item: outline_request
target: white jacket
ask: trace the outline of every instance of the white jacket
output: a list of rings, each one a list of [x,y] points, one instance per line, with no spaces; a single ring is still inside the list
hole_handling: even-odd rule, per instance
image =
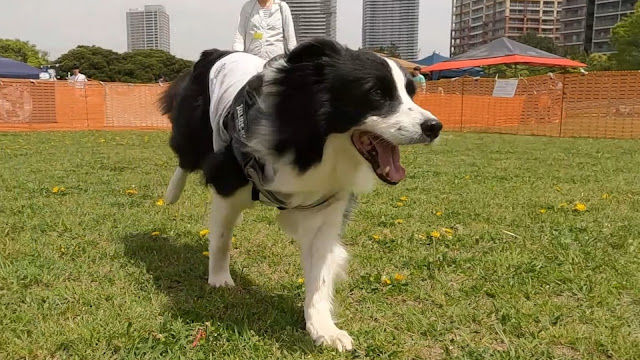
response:
[[[289,52],[297,45],[295,34],[293,20],[289,6],[284,1],[274,0],[271,8],[261,13],[261,7],[257,0],[248,0],[242,8],[232,49],[235,51],[243,51],[257,56],[263,59],[268,60],[278,55]],[[284,19],[280,15],[284,15]]]

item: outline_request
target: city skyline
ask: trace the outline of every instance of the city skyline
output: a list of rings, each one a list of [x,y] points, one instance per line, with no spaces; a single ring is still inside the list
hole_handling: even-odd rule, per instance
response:
[[[551,37],[557,42],[559,38],[560,23],[559,18],[562,0],[452,0],[451,43],[451,54],[455,55],[463,53],[473,48],[505,36],[514,39],[529,32],[534,32],[540,36]]]
[[[609,53],[614,50],[610,42],[611,35],[611,31],[616,24],[625,16],[633,12],[634,6],[638,0],[566,0],[563,4],[563,11],[560,21],[561,25],[560,36],[560,43],[572,50],[579,51]]]
[[[127,23],[127,51],[143,50],[148,49],[158,49],[171,53],[170,26],[170,17],[163,5],[145,5],[142,9],[131,9],[126,13]]]
[[[329,39],[336,40],[337,36],[337,0],[287,0],[286,2],[289,6],[291,10],[293,19],[296,36],[298,42],[308,40],[317,37],[324,37]]]
[[[54,59],[79,45],[94,45],[120,52],[127,51],[126,18],[125,14],[128,9],[141,7],[145,3],[138,0],[87,1],[81,0],[58,0],[57,8],[65,9],[65,16],[54,17],[46,16],[35,2],[11,2],[3,6],[4,11],[0,13],[0,38],[16,38],[29,41],[51,54],[50,59]],[[245,1],[241,0],[192,0],[185,2],[174,0],[157,1],[166,7],[171,16],[171,52],[178,57],[193,60],[197,59],[201,51],[208,48],[230,48],[241,8]],[[420,57],[428,56],[434,51],[448,56],[449,45],[451,0],[420,0],[420,34],[419,41]],[[361,47],[362,7],[362,0],[337,0],[337,41],[354,49]]]
[[[411,61],[418,60],[418,51],[419,18],[419,0],[364,0],[363,5],[362,47],[373,49],[383,47],[396,46],[398,52],[402,58]]]

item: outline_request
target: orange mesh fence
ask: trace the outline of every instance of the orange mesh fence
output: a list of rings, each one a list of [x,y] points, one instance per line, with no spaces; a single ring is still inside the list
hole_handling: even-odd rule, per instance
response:
[[[169,129],[170,125],[168,118],[160,114],[157,105],[157,98],[168,86],[152,85],[139,85],[92,82],[75,84],[62,81],[37,81],[0,79],[0,130],[67,130],[144,128],[155,129]]]
[[[129,127],[144,128],[170,128],[170,123],[167,117],[160,114],[157,104],[158,99],[162,92],[167,89],[167,86],[151,85],[110,84],[106,86],[106,119],[104,123],[104,127],[121,128]]]
[[[519,79],[516,94],[511,98],[492,97],[496,79],[461,78],[428,82],[426,91],[415,96],[416,103],[436,115],[443,123],[446,131],[466,131],[571,137],[620,138],[640,138],[640,72],[599,72],[595,73],[531,77]],[[169,129],[170,124],[167,118],[159,113],[156,100],[168,86],[89,82],[81,85],[62,81],[0,80],[0,130],[140,129]]]

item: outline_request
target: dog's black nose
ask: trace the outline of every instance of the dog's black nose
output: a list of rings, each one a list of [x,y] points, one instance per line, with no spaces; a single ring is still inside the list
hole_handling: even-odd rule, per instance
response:
[[[442,123],[437,120],[432,118],[424,121],[421,124],[422,133],[430,139],[434,139],[438,137],[440,132],[441,131],[443,127]]]

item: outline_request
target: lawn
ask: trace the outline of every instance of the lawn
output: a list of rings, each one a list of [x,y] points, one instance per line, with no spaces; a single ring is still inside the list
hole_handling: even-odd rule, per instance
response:
[[[296,244],[280,231],[274,221],[275,210],[260,205],[246,213],[243,224],[236,229],[232,263],[236,289],[210,289],[206,282],[206,239],[202,237],[210,195],[197,176],[192,176],[180,202],[171,206],[157,205],[176,163],[168,147],[166,132],[56,132],[0,134],[0,358],[157,359],[300,359],[367,358],[430,359],[640,359],[640,142],[446,133],[435,146],[416,146],[402,150],[409,177],[397,187],[382,186],[362,198],[344,238],[351,255],[349,278],[337,288],[337,321],[355,339],[355,352],[344,354],[314,346],[304,330],[302,274]]]

